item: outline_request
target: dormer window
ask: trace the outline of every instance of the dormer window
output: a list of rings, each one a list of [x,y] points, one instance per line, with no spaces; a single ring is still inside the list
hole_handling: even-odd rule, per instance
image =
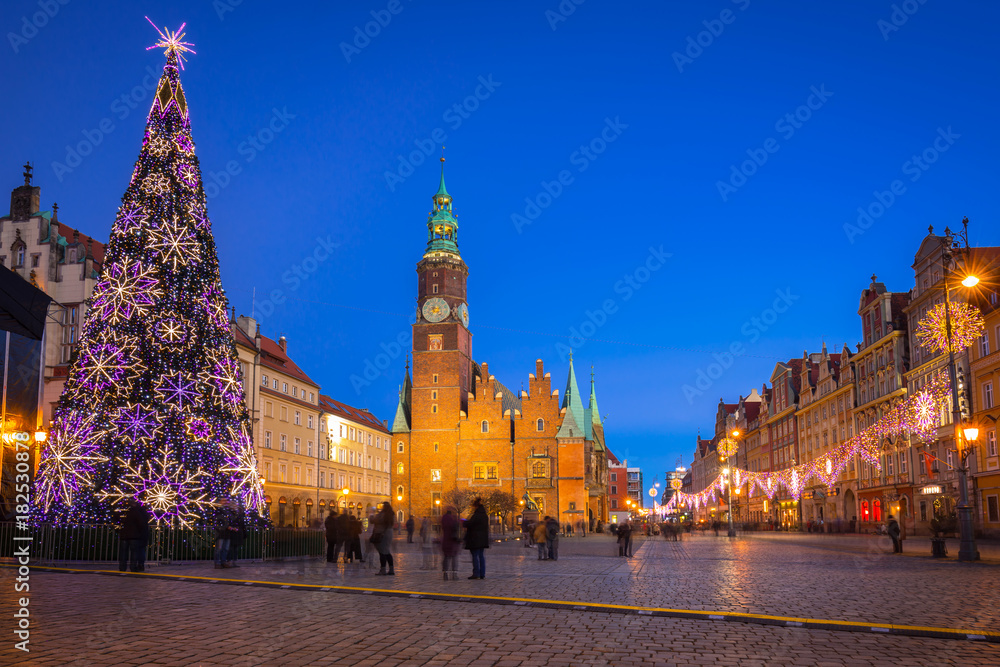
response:
[[[77,247],[73,247],[68,249],[68,256],[67,263],[76,263],[77,259]]]

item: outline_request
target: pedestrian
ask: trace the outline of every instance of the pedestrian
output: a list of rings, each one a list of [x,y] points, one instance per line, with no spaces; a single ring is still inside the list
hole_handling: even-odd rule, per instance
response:
[[[546,542],[547,530],[547,523],[550,517],[546,516],[535,525],[533,531],[533,542],[537,545],[538,553],[538,560],[547,560],[547,547]]]
[[[530,548],[532,545],[532,530],[533,526],[532,522],[523,520],[522,517],[522,539],[524,548]]]
[[[232,536],[238,529],[235,512],[229,499],[222,499],[216,513],[216,535],[215,568],[219,569],[231,567],[227,564],[228,552]]]
[[[123,517],[120,532],[119,570],[125,573],[127,565],[134,572],[144,572],[145,554],[149,536],[149,524],[150,516],[145,507],[134,498],[129,498],[127,502],[127,509]]]
[[[447,581],[449,570],[452,574],[452,579],[457,580],[457,556],[461,545],[460,522],[452,507],[448,507],[441,521],[441,546],[443,558],[443,576]]]
[[[344,557],[345,563],[352,563],[356,558],[360,564],[364,559],[362,552],[361,541],[360,537],[364,530],[363,525],[360,519],[352,515],[348,514],[348,534],[344,546],[345,550]]]
[[[468,579],[485,579],[485,563],[484,552],[489,546],[489,518],[481,499],[477,497],[473,502],[473,515],[465,521],[465,548],[471,552],[473,568],[473,574]]]
[[[626,523],[628,527],[627,537],[626,544],[626,556],[630,558],[633,556],[633,536],[635,532],[635,527],[630,518]]]
[[[236,563],[238,553],[244,541],[246,532],[246,527],[245,510],[242,502],[236,501],[232,501],[232,505],[235,513],[236,527],[236,531],[232,534],[229,548],[227,552],[227,565],[231,568],[239,567]]]
[[[415,523],[414,518],[411,514],[405,524],[407,535],[407,543],[413,543],[413,536],[415,528]]]
[[[618,535],[618,540],[619,557],[623,557],[627,556],[628,543],[630,536],[630,527],[627,522],[623,522],[618,526],[617,537]]]
[[[546,535],[546,540],[549,560],[558,560],[559,523],[554,517],[550,517],[546,523],[547,530]]]
[[[336,563],[337,557],[337,548],[340,540],[338,530],[338,524],[339,516],[335,507],[328,515],[324,523],[327,546],[327,554],[326,559],[328,563]]]
[[[423,557],[421,569],[433,569],[434,566],[433,561],[434,556],[433,551],[431,531],[431,521],[429,517],[424,516],[421,521],[419,532],[420,541]]]
[[[385,501],[380,512],[375,516],[375,525],[371,539],[371,543],[378,550],[380,563],[379,575],[395,575],[393,557],[391,551],[393,535],[393,528],[395,524],[395,516],[389,501]],[[413,520],[411,515],[408,527]]]
[[[891,513],[888,518],[888,523],[887,532],[893,543],[893,553],[902,553],[901,529],[899,524]]]

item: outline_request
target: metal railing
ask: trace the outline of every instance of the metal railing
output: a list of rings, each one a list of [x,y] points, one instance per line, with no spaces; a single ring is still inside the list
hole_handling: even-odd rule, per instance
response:
[[[29,532],[15,531],[14,523],[0,523],[0,558],[13,558],[15,545],[23,546],[25,541],[14,543],[13,535],[31,536],[30,548],[31,560],[35,563],[70,561],[95,562],[118,562],[120,543],[118,529],[110,525],[89,525],[68,527],[47,525],[32,527]],[[325,533],[321,530],[267,529],[247,530],[235,556],[242,560],[276,560],[289,558],[316,557],[325,554]],[[215,549],[215,530],[210,528],[189,529],[152,527],[147,547],[147,561],[160,562],[213,560]]]

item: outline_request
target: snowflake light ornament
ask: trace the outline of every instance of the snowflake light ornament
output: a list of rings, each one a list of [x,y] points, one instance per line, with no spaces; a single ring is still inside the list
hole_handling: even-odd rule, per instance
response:
[[[962,302],[949,302],[948,307],[950,317],[952,350],[957,354],[971,346],[985,332],[985,321],[980,311],[975,306]],[[945,304],[938,304],[918,323],[916,335],[922,344],[943,353],[949,352]]]
[[[175,453],[168,447],[159,449],[159,457],[148,460],[135,466],[121,458],[116,459],[123,469],[119,484],[109,491],[104,491],[97,495],[104,499],[119,501],[132,498],[149,508],[152,518],[158,523],[170,524],[175,520],[183,527],[190,527],[202,516],[206,516],[212,500],[205,491],[204,484],[208,476],[200,469],[194,472],[184,469],[176,459]]]

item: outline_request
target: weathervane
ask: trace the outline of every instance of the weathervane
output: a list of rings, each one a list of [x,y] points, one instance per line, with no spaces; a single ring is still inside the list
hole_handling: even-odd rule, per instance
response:
[[[176,54],[182,70],[184,69],[184,53],[188,52],[196,54],[191,47],[193,43],[182,41],[185,36],[184,30],[186,22],[182,24],[178,30],[171,32],[167,27],[161,30],[146,16],[146,20],[156,29],[160,36],[160,40],[155,44],[147,48],[146,51],[158,48],[164,48],[165,55],[172,53]]]

